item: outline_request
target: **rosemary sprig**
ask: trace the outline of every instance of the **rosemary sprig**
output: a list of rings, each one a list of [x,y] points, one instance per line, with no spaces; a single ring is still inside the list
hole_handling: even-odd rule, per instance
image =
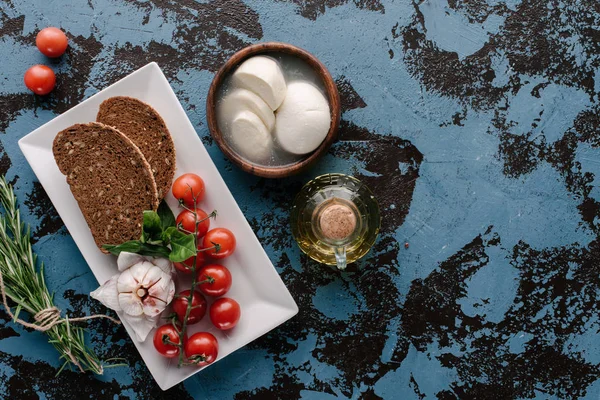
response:
[[[0,200],[4,213],[0,214],[0,269],[2,273],[6,295],[16,304],[15,320],[21,310],[26,310],[32,317],[41,311],[55,307],[52,296],[49,292],[44,279],[44,268],[42,263],[36,269],[37,256],[33,253],[30,240],[30,228],[21,221],[17,200],[11,185],[1,175],[0,180]],[[65,321],[51,327],[46,333],[49,337],[49,341],[60,354],[60,359],[64,361],[57,375],[67,366],[75,366],[81,371],[91,371],[96,374],[102,374],[104,368],[98,356],[85,344],[83,327],[71,325],[67,317]]]

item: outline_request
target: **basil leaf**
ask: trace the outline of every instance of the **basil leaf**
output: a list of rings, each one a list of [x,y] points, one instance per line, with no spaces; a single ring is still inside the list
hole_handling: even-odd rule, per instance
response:
[[[196,253],[195,238],[193,234],[187,235],[179,231],[175,231],[178,233],[173,232],[172,236],[170,237],[171,251],[169,258],[172,262],[182,262],[197,254]]]
[[[143,232],[142,237],[142,243],[152,239],[160,238],[162,233],[162,229],[160,217],[156,212],[147,210],[143,212],[143,224],[142,228]]]
[[[167,203],[163,199],[158,208],[157,213],[160,218],[161,226],[163,231],[170,227],[174,227],[176,224],[176,220],[174,215]]]
[[[178,234],[181,233],[176,227],[172,226],[164,230],[162,234],[162,240],[165,244],[169,244],[173,236]]]
[[[133,240],[119,245],[103,245],[103,248],[109,251],[110,253],[118,256],[122,252],[129,252],[147,256],[160,257],[168,258],[171,252],[169,248],[163,245],[158,245],[143,243],[141,241]]]
[[[143,244],[138,254],[146,256],[169,258],[172,251],[167,247],[163,245]]]
[[[125,242],[119,245],[103,245],[102,247],[106,250],[108,250],[111,254],[118,255],[123,251],[128,252],[135,253],[139,253],[142,247],[141,241],[135,240]]]

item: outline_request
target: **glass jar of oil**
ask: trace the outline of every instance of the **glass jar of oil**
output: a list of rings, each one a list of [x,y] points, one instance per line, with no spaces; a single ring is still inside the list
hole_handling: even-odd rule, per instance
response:
[[[379,206],[375,198],[369,188],[357,179],[351,176],[335,173],[330,173],[316,178],[306,184],[295,198],[291,213],[292,234],[303,252],[316,261],[329,265],[336,265],[340,269],[345,269],[347,264],[354,262],[364,256],[370,249],[376,240],[380,227],[381,220]]]

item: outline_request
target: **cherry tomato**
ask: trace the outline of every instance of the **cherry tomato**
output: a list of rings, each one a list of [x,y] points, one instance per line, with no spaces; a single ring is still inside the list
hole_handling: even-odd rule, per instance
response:
[[[205,190],[205,185],[203,180],[197,175],[191,173],[187,173],[177,178],[173,183],[172,192],[175,198],[189,207],[193,207],[204,198]]]
[[[221,330],[228,330],[234,328],[238,322],[241,315],[240,305],[234,300],[230,298],[219,298],[210,306],[210,318],[214,326]]]
[[[193,256],[183,262],[175,262],[174,265],[177,270],[183,273],[187,274],[191,274],[192,271],[191,268],[194,262],[194,256]],[[197,272],[205,262],[205,257],[204,252],[198,252],[196,256],[195,265]]]
[[[195,363],[200,366],[204,366],[210,364],[216,360],[218,353],[218,342],[214,335],[207,332],[198,332],[193,335],[185,342],[184,346],[185,354],[189,361]]]
[[[36,45],[40,52],[47,56],[52,58],[61,56],[65,51],[68,45],[68,39],[64,32],[60,29],[55,27],[48,27],[41,30],[36,37]]]
[[[205,316],[207,309],[207,303],[203,295],[199,292],[195,290],[192,297],[192,308],[188,317],[187,322],[190,326],[197,323]],[[178,319],[181,323],[184,321],[188,303],[188,297],[190,293],[190,290],[183,291],[173,300],[172,305],[173,310],[177,315]]]
[[[229,256],[234,252],[236,245],[236,240],[234,234],[229,230],[225,228],[216,228],[207,232],[204,238],[203,245],[204,248],[213,248],[206,251],[207,256],[217,259],[221,259]]]
[[[54,89],[56,81],[56,77],[52,69],[43,65],[34,65],[25,72],[24,78],[24,82],[28,89],[39,95],[45,95],[49,93]]]
[[[224,266],[216,264],[210,264],[205,266],[200,270],[198,271],[197,278],[198,283],[199,282],[207,280],[210,282],[200,284],[196,287],[203,293],[209,296],[218,297],[226,294],[231,287],[232,279],[230,271]]]
[[[172,358],[179,355],[180,348],[174,345],[165,343],[167,341],[169,341],[178,344],[180,343],[179,335],[175,327],[171,324],[166,324],[161,326],[156,330],[153,341],[155,347],[158,352],[162,355],[168,358]],[[185,338],[184,341],[185,344]]]
[[[206,212],[199,208],[195,208],[196,218],[193,212],[187,210],[183,210],[176,218],[176,224],[179,229],[186,233],[193,233],[196,231],[195,227],[196,221],[203,221],[198,223],[197,232],[197,237],[201,238],[206,235],[210,227],[210,218]]]

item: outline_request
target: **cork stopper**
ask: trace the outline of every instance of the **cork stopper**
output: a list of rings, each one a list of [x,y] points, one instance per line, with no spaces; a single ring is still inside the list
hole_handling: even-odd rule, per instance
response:
[[[319,219],[319,226],[324,237],[333,240],[342,240],[348,238],[353,233],[356,228],[357,222],[355,214],[349,206],[337,203],[326,206],[321,212]]]

